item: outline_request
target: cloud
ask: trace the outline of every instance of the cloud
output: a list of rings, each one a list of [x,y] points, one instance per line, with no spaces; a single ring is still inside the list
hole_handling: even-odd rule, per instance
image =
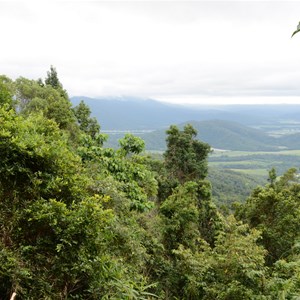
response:
[[[0,50],[0,58],[1,72],[13,78],[20,76],[35,78],[44,77],[51,64],[56,67],[60,78],[70,95],[102,96],[107,95],[129,95],[158,98],[167,101],[186,101],[186,98],[210,102],[213,97],[227,101],[232,97],[246,98],[257,97],[296,97],[300,92],[298,87],[300,64],[299,55],[300,37],[289,38],[298,23],[300,7],[300,2],[262,1],[190,1],[186,2],[168,1],[128,1],[43,1],[10,2],[0,1],[0,19],[2,46]]]

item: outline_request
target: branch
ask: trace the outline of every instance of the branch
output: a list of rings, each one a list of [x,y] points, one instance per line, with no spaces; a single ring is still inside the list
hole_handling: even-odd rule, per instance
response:
[[[17,295],[14,291],[10,299],[11,300],[15,300],[15,298]]]

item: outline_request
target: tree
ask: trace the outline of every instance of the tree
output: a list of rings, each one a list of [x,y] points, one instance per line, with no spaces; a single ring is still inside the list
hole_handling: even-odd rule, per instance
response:
[[[138,299],[226,300],[255,299],[296,299],[300,293],[300,188],[299,177],[294,167],[278,178],[274,168],[269,173],[269,183],[264,187],[257,187],[244,205],[237,206],[236,216],[222,217],[212,200],[211,183],[206,179],[209,145],[196,140],[196,130],[188,124],[181,130],[172,125],[167,132],[168,148],[164,156],[165,160],[157,161],[141,154],[144,148],[144,141],[128,133],[121,141],[118,150],[102,147],[104,136],[99,133],[100,125],[90,117],[90,109],[82,102],[72,110],[69,100],[63,97],[58,89],[49,84],[20,77],[14,82],[0,75],[0,295],[5,299],[17,294],[19,299]],[[76,139],[70,140],[71,128],[76,129]],[[19,106],[14,108],[14,97],[19,101]],[[158,200],[158,183],[160,191]]]
[[[206,300],[215,299],[233,300],[248,299],[263,299],[265,285],[266,269],[264,265],[265,250],[260,246],[257,245],[257,241],[260,237],[260,232],[254,229],[250,230],[248,226],[237,221],[231,216],[226,221],[226,226],[222,232],[217,237],[216,244],[213,248],[209,247],[204,241],[199,240],[199,251],[193,252],[189,249],[181,246],[174,253],[177,260],[177,271],[182,280],[182,286],[180,292],[180,299],[202,299]]]
[[[0,76],[0,106],[6,104],[10,107],[12,108],[13,106],[13,101],[12,84],[12,80],[5,76]]]
[[[85,104],[83,100],[77,105],[77,106],[73,108],[74,113],[76,118],[79,125],[80,130],[81,130],[92,137],[94,140],[98,134],[100,130],[100,126],[96,118],[92,118],[90,117],[91,113],[90,108]]]
[[[284,259],[291,254],[294,244],[299,240],[300,224],[300,185],[298,182],[298,176],[294,167],[279,178],[275,178],[275,171],[270,172],[270,183],[263,187],[259,187],[255,189],[247,200],[245,204],[237,208],[236,214],[238,218],[247,222],[251,227],[261,230],[262,234],[262,240],[261,242],[268,251],[267,262],[270,266],[279,259]]]
[[[207,157],[210,151],[210,146],[207,144],[202,142],[195,139],[197,131],[189,124],[184,127],[183,131],[180,131],[175,125],[171,126],[167,132],[167,149],[164,155],[166,167],[172,177],[177,178],[179,182],[183,182],[191,180],[204,179],[207,174]]]
[[[183,185],[176,188],[173,194],[164,201],[160,207],[160,212],[162,216],[164,232],[164,242],[166,250],[171,254],[172,250],[176,249],[181,245],[191,249],[195,249],[197,239],[200,235],[198,228],[199,213],[197,203],[197,184],[193,182],[188,182]]]
[[[61,133],[56,123],[39,115],[33,115],[27,118],[20,116],[14,111],[0,108],[0,121],[1,125],[0,142],[0,214],[1,218],[0,239],[1,254],[8,258],[7,263],[2,264],[0,274],[2,280],[7,283],[6,290],[15,289],[17,293],[25,296],[33,276],[40,276],[45,279],[44,284],[48,281],[41,273],[46,262],[46,258],[40,260],[40,269],[35,269],[39,266],[33,261],[42,255],[43,251],[37,244],[43,240],[50,242],[50,230],[47,232],[37,227],[29,230],[30,218],[26,212],[30,210],[40,201],[49,202],[51,198],[58,202],[63,202],[67,205],[80,200],[83,195],[74,191],[83,190],[84,180],[79,163],[79,158],[68,149],[66,137]],[[37,295],[32,298],[45,298]],[[39,290],[37,277],[37,284],[36,291]],[[52,260],[48,254],[47,259]],[[40,249],[35,252],[36,247]],[[55,246],[51,244],[50,248]]]
[[[55,122],[59,125],[61,129],[67,129],[73,125],[75,121],[74,114],[71,108],[71,103],[68,98],[63,97],[58,89],[57,90],[50,85],[41,86],[37,81],[24,78],[20,76],[15,82],[16,91],[15,92],[16,101],[18,102],[18,110],[20,113],[28,115],[32,113],[41,112],[49,119],[55,120]]]
[[[50,67],[50,71],[47,72],[47,77],[45,79],[45,84],[51,85],[54,89],[62,88],[62,85],[59,80],[58,77],[56,69],[52,66]]]
[[[119,140],[119,143],[121,147],[121,151],[123,151],[125,155],[125,156],[131,153],[132,154],[140,154],[145,148],[145,143],[142,139],[131,134],[126,134],[125,137]]]
[[[44,117],[42,113],[20,114],[4,105],[0,110],[0,239],[0,295],[8,299],[13,291],[21,299],[140,299],[150,295],[147,291],[147,278],[143,275],[144,253],[140,237],[140,228],[130,208],[129,201],[121,190],[124,186],[128,187],[127,194],[134,192],[137,198],[148,199],[143,192],[149,190],[145,167],[121,160],[124,165],[123,176],[129,176],[126,182],[121,182],[121,171],[115,175],[120,181],[112,180],[107,173],[101,177],[105,161],[107,169],[115,161],[108,156],[102,156],[103,164],[99,166],[99,174],[93,174],[94,165],[84,163],[73,148],[69,144],[68,137],[64,130],[60,129],[57,123]]]
[[[58,75],[56,70],[51,64],[50,71],[47,72],[47,76],[45,79],[45,84],[48,85],[52,86],[55,89],[59,91],[60,95],[66,99],[68,99],[68,96],[66,90],[63,89],[63,86],[60,81],[58,77]],[[38,82],[41,86],[41,83],[39,79]]]

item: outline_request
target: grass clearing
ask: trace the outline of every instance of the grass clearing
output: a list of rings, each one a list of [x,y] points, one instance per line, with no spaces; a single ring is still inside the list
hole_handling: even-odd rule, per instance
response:
[[[215,150],[209,155],[212,157],[221,157],[219,156],[226,157],[246,156],[253,155],[295,155],[300,156],[300,150],[290,150],[274,151],[270,151],[266,152],[262,151],[241,151],[221,150]]]
[[[299,168],[300,166],[300,150],[284,150],[276,152],[265,152],[259,151],[255,152],[253,151],[249,152],[243,151],[224,151],[218,150],[211,154],[209,158],[209,166],[210,166],[222,169],[228,169],[245,174],[252,174],[256,176],[261,176],[268,177],[268,171],[274,167],[276,170],[278,175],[282,174],[290,168],[294,167]]]

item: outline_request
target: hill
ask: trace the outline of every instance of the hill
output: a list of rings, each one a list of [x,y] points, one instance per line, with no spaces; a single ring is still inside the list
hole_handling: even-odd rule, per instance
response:
[[[281,144],[286,145],[287,145],[288,148],[292,150],[296,149],[300,149],[300,133],[295,133],[297,134],[292,134],[281,136],[278,140]]]
[[[280,139],[273,138],[266,134],[264,131],[256,129],[234,122],[219,120],[213,120],[209,121],[192,121],[180,124],[181,129],[187,123],[191,123],[198,132],[198,138],[203,141],[209,143],[213,148],[230,150],[251,151],[275,151],[279,150]],[[147,150],[157,150],[162,151],[166,149],[165,138],[166,138],[165,129],[161,129],[139,135],[145,140]],[[109,145],[113,147],[117,145],[117,139],[121,138],[123,134],[117,134],[115,135],[110,135],[109,141]]]
[[[247,151],[275,151],[279,149],[275,142],[275,139],[269,136],[264,132],[260,130],[248,127],[244,125],[235,122],[231,122],[222,120],[214,120],[210,121],[195,122],[197,121],[190,122],[198,131],[198,138],[210,144],[212,147],[220,149],[236,150]]]
[[[225,206],[230,209],[232,203],[237,202],[245,202],[254,188],[260,185],[264,185],[266,183],[266,179],[264,177],[256,176],[248,174],[244,174],[230,170],[211,167],[209,169],[208,178],[212,185],[212,193],[215,203],[219,206]]]
[[[82,99],[91,108],[92,114],[100,122],[102,131],[109,133],[110,138],[107,145],[111,147],[117,147],[119,139],[127,132],[142,136],[146,143],[147,150],[165,150],[165,130],[172,124],[180,124],[191,123],[199,132],[198,137],[215,148],[230,150],[253,151],[274,151],[282,149],[300,149],[300,105],[242,105],[210,106],[184,106],[168,104],[151,99],[145,99],[130,97],[109,97],[96,99],[85,97],[72,97],[71,101],[75,107]]]
[[[175,124],[192,119],[197,119],[199,116],[199,112],[192,109],[179,106],[166,104],[150,99],[146,99],[119,97],[103,98],[95,99],[84,97],[73,97],[71,100],[74,105],[77,105],[82,99],[91,109],[92,113],[98,120],[103,130],[142,130],[164,128],[171,124]]]
[[[254,105],[248,106],[244,105],[212,106],[188,106],[168,104],[151,99],[146,99],[130,97],[104,97],[96,99],[80,96],[80,97],[71,97],[71,101],[75,107],[82,99],[91,109],[92,113],[98,120],[103,130],[137,130],[165,128],[172,124],[177,124],[192,120],[200,121],[218,119],[229,121],[234,121],[246,125],[268,124],[280,119],[280,112],[286,118],[288,118],[288,111],[284,110],[277,106],[264,106]],[[298,108],[300,116],[300,105]],[[294,107],[293,113],[296,112]]]
[[[212,120],[216,119],[236,122],[250,126],[258,126],[268,131],[268,127],[275,124],[282,127],[285,122],[290,123],[300,123],[300,105],[200,105],[188,106],[168,104],[151,99],[147,99],[132,97],[100,97],[96,99],[82,96],[71,97],[72,105],[77,105],[82,99],[90,107],[93,115],[97,118],[101,125],[103,130],[132,130],[157,129],[167,127],[171,124],[177,124],[193,120],[197,121]]]

